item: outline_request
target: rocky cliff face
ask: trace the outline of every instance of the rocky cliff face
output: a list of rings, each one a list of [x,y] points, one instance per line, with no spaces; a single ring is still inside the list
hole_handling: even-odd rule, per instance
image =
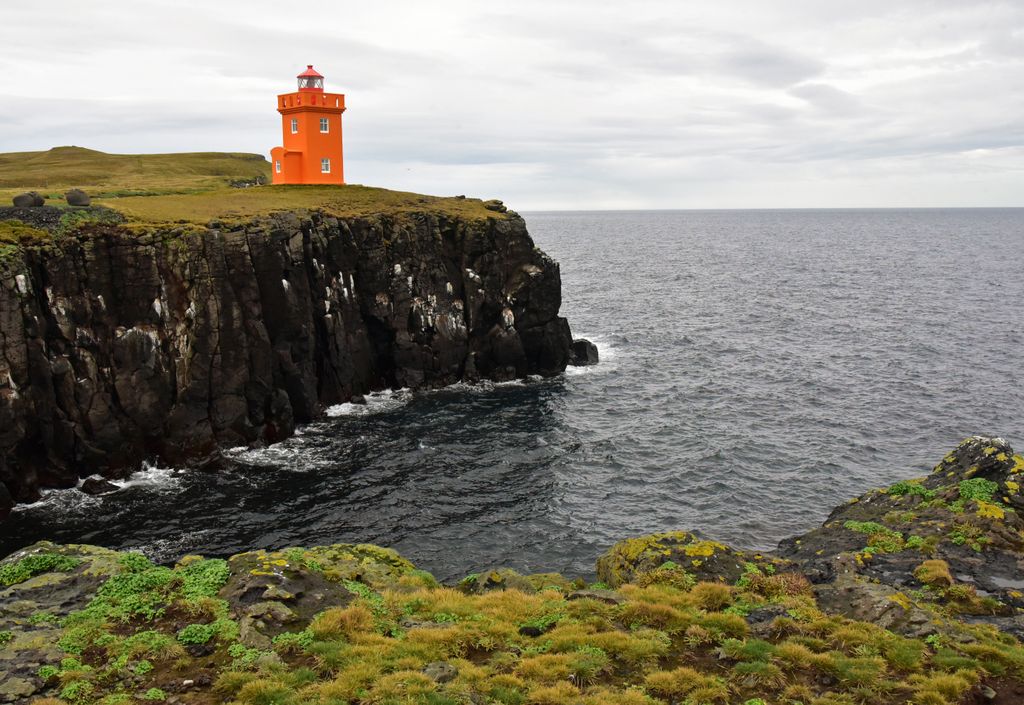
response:
[[[148,456],[174,463],[206,461],[222,446],[271,442],[290,436],[296,423],[313,420],[324,407],[379,388],[439,386],[462,380],[503,379],[562,372],[569,358],[571,338],[567,321],[560,317],[560,277],[558,265],[535,247],[518,215],[466,220],[428,213],[343,219],[310,212],[277,214],[239,223],[141,229],[95,222],[38,245],[4,249],[0,265],[0,514],[14,502],[31,500],[42,486],[72,486],[82,475],[127,473]]]

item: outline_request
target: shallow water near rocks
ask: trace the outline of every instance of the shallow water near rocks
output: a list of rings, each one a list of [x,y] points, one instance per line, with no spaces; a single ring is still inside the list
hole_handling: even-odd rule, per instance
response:
[[[833,506],[872,487],[925,473],[965,435],[995,433],[1024,448],[1024,210],[578,212],[525,214],[536,243],[562,264],[563,310],[576,334],[598,343],[603,361],[596,367],[571,369],[560,378],[413,393],[403,390],[372,395],[367,406],[343,404],[290,440],[268,449],[231,451],[238,469],[214,475],[155,467],[133,476],[114,494],[93,498],[74,490],[51,492],[0,526],[0,554],[42,538],[142,550],[157,560],[172,560],[187,552],[224,555],[252,548],[364,541],[394,547],[420,566],[447,580],[490,566],[591,576],[597,555],[621,538],[659,530],[692,528],[738,547],[764,549],[821,523]]]

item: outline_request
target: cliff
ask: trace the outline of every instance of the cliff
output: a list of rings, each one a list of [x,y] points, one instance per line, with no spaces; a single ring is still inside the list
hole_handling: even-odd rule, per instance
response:
[[[432,199],[353,186],[342,189],[224,189],[215,193],[112,199],[104,206],[70,210],[52,207],[0,209],[0,514],[15,502],[33,500],[41,487],[65,487],[96,471],[109,476],[130,472],[146,457],[196,465],[214,460],[218,447],[275,442],[291,434],[296,424],[316,418],[325,407],[381,387],[433,387],[463,380],[501,380],[562,372],[570,356],[569,324],[560,316],[559,266],[534,246],[522,219],[498,204],[465,199]]]
[[[394,551],[366,544],[250,551],[223,559],[186,556],[173,567],[153,565],[141,555],[88,546],[32,545],[0,562],[0,692],[0,702],[28,702],[83,705],[147,700],[186,703],[230,702],[245,705],[419,704],[428,705],[727,705],[890,705],[1016,705],[1024,700],[1024,668],[1022,580],[1021,458],[1002,440],[975,437],[956,447],[927,478],[900,482],[840,506],[823,527],[783,544],[784,557],[749,553],[682,531],[623,540],[598,559],[598,584],[549,573],[525,576],[497,567],[444,586]]]

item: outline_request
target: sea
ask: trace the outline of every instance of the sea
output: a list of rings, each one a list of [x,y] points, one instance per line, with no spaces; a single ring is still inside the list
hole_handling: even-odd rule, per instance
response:
[[[575,335],[597,343],[601,363],[552,377],[504,384],[461,385],[434,391],[389,390],[369,395],[368,404],[332,406],[324,419],[302,427],[294,438],[265,449],[231,449],[234,469],[214,474],[149,465],[108,496],[92,497],[73,489],[50,491],[0,526],[0,556],[40,539],[139,550],[163,563],[192,552],[219,557],[247,550],[361,541],[389,546],[445,581],[497,566],[591,578],[597,557],[619,539],[680,528],[746,549],[771,550],[780,540],[820,526],[834,506],[871,488],[925,474],[961,440],[973,434],[1000,435],[1024,450],[1024,209],[930,210],[810,210],[537,212],[524,214],[532,237],[562,267],[563,305]]]

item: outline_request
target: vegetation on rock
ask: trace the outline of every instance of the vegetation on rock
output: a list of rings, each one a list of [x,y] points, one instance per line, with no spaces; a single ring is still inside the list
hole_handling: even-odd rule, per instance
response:
[[[20,693],[46,695],[36,703],[112,704],[136,700],[257,705],[399,704],[604,705],[730,704],[849,705],[872,702],[941,705],[972,702],[990,692],[1005,698],[1024,689],[1024,647],[1011,633],[991,624],[960,621],[954,608],[974,601],[943,559],[923,557],[919,547],[878,554],[867,562],[907,557],[920,594],[878,592],[877,599],[900,610],[919,610],[928,615],[921,630],[898,621],[853,619],[827,600],[830,581],[809,563],[747,554],[682,531],[621,542],[600,559],[604,581],[615,581],[615,590],[551,575],[523,576],[503,568],[469,576],[455,587],[444,586],[393,551],[365,544],[248,552],[223,560],[186,556],[173,567],[154,565],[142,556],[86,547],[39,545],[0,562],[0,574],[17,576],[0,595],[7,608],[0,617],[0,666],[13,673]],[[892,511],[889,502],[924,494],[877,492],[843,508],[858,507],[859,519],[832,520],[825,530],[855,548],[829,557],[837,562],[860,555],[859,543],[894,530],[872,517]],[[83,592],[69,610],[61,586]],[[958,478],[949,490],[936,486],[936,496],[960,496]],[[17,664],[46,662],[27,675]],[[811,533],[805,539],[818,546],[824,535]],[[720,574],[707,566],[719,555]],[[866,579],[862,587],[886,589]],[[1001,544],[993,537],[983,551]]]

